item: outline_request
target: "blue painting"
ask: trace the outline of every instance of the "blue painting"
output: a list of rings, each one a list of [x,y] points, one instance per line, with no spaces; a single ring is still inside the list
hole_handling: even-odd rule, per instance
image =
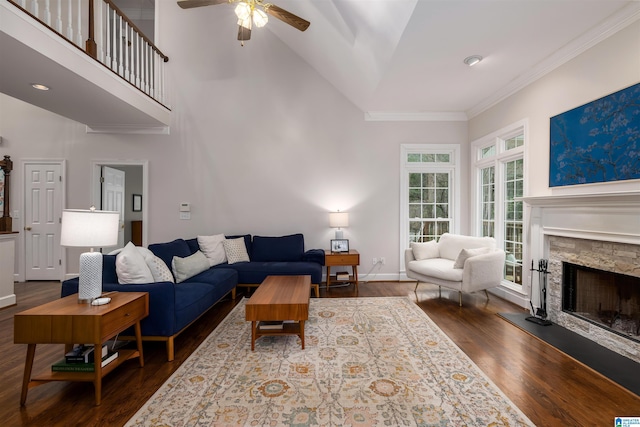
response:
[[[626,180],[640,179],[640,83],[556,116],[550,118],[550,162],[549,185],[552,187]]]

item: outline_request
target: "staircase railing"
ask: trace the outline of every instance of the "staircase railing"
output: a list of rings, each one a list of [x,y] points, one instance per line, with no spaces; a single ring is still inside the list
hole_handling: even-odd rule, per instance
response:
[[[165,106],[165,80],[164,63],[169,60],[139,28],[110,0],[7,0],[61,36],[81,49],[134,86],[161,104]]]

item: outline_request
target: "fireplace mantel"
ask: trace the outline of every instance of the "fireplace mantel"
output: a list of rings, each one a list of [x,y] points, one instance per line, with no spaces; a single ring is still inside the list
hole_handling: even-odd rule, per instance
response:
[[[616,205],[621,206],[636,205],[640,205],[640,191],[623,191],[618,192],[581,194],[561,195],[537,196],[532,196],[519,198],[524,202],[534,207],[560,207],[583,206],[607,206]]]

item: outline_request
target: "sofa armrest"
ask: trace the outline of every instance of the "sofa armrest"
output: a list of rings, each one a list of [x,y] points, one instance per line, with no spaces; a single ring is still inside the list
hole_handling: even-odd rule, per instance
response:
[[[462,290],[465,292],[472,292],[482,290],[499,286],[503,278],[504,265],[505,261],[505,252],[499,249],[489,253],[475,256],[468,258],[465,262],[463,270],[463,279]]]
[[[409,270],[409,262],[415,260],[414,254],[412,249],[410,248],[405,250],[404,256],[405,272]]]
[[[325,261],[325,255],[324,250],[320,249],[311,249],[304,252],[302,259],[302,261],[309,262],[315,262],[323,266],[324,266]]]

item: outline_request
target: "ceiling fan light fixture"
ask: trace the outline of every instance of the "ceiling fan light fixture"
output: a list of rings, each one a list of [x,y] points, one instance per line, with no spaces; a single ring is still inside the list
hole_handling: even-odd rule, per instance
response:
[[[248,3],[242,2],[241,2],[236,6],[235,11],[235,13],[239,20],[245,20],[251,17],[252,12],[251,7]]]
[[[238,21],[238,25],[245,28],[249,30],[251,30],[252,26],[252,22],[251,17],[247,17],[246,19],[239,19]]]
[[[465,58],[463,61],[465,64],[471,67],[477,64],[483,60],[483,57],[479,55],[473,55]]]
[[[259,27],[264,27],[267,23],[268,22],[268,18],[267,14],[263,11],[256,8],[253,12],[253,21],[256,27],[261,28]]]

